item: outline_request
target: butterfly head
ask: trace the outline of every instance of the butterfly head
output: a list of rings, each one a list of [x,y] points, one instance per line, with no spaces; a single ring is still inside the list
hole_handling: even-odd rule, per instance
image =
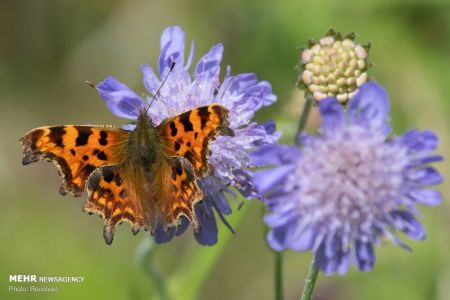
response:
[[[148,113],[147,109],[143,108],[142,107],[139,111],[139,114],[136,121],[136,125],[137,127],[146,128],[150,127],[155,128],[156,126],[153,121],[151,117]]]

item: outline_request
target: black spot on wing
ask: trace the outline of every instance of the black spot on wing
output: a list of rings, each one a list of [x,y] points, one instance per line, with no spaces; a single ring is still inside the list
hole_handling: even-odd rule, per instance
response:
[[[100,160],[105,160],[103,161],[107,160],[107,156],[104,151],[100,151],[97,155],[97,158]]]
[[[86,164],[83,169],[86,175],[86,179],[96,168],[96,167],[90,164]]]
[[[98,141],[101,144],[99,145],[106,146],[108,144],[107,137],[108,136],[107,132],[103,131],[100,131],[100,137]]]
[[[114,173],[110,171],[105,169],[105,173],[103,174],[103,178],[107,183],[111,183],[114,178]]]
[[[177,176],[181,176],[183,173],[183,168],[181,162],[178,160],[177,160],[175,165],[174,168],[176,172],[179,175]]]
[[[189,162],[194,163],[195,160],[194,157],[193,153],[191,151],[186,151],[188,152],[184,153],[183,157],[184,156]]]
[[[37,149],[36,145],[38,140],[43,136],[45,131],[42,129],[34,129],[30,134],[30,136],[27,135],[27,136],[21,138],[21,143],[26,146],[31,148],[31,150],[36,151]]]
[[[65,136],[66,131],[64,127],[65,126],[55,126],[57,127],[52,127],[50,128],[50,132],[48,136],[50,142],[54,143],[57,147],[64,148],[63,139],[64,134]]]
[[[95,189],[99,188],[99,184],[101,177],[101,169],[99,169],[90,176],[88,182],[88,189],[92,191],[97,190]]]
[[[78,132],[78,136],[76,139],[76,146],[82,146],[87,144],[88,142],[89,137],[92,133],[92,132],[91,128],[82,126],[75,126],[75,128]]]
[[[224,114],[224,110],[223,107],[216,105],[214,105],[210,107],[212,108],[212,109],[217,115],[222,116]]]
[[[176,126],[174,122],[171,122],[170,124],[171,134],[172,136],[176,136],[177,134],[177,130]]]
[[[56,146],[61,147],[59,148],[64,148],[63,139],[64,138],[59,138],[56,142]]]
[[[191,110],[180,115],[179,118],[180,123],[183,125],[185,133],[186,132],[193,131],[193,125],[189,119],[191,114]]]
[[[207,106],[203,106],[205,107],[200,107],[198,110],[198,116],[200,117],[201,121],[201,129],[203,129],[206,125],[206,124],[210,117],[210,113]]]
[[[181,144],[177,141],[175,141],[175,150],[178,151],[180,150],[181,146]]]

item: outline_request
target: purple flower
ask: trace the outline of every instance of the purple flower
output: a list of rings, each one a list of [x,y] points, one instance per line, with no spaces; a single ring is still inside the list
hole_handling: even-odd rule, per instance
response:
[[[431,131],[411,130],[400,136],[388,138],[390,127],[388,118],[389,100],[385,90],[374,82],[367,82],[349,103],[348,112],[333,98],[324,99],[319,105],[323,121],[318,136],[302,134],[299,141],[302,146],[274,145],[262,147],[253,154],[255,163],[273,164],[275,168],[256,172],[254,179],[260,190],[266,194],[269,214],[264,218],[270,229],[267,239],[272,248],[278,251],[289,249],[296,251],[314,251],[317,265],[327,274],[338,273],[343,274],[347,272],[349,262],[353,262],[360,271],[371,271],[375,262],[374,245],[378,244],[381,236],[402,247],[410,249],[397,238],[400,230],[413,240],[425,239],[425,230],[415,217],[420,215],[415,204],[436,205],[441,201],[441,194],[428,186],[440,184],[443,179],[437,171],[427,164],[443,160],[433,152],[438,144],[438,137]]]
[[[210,144],[211,153],[209,160],[216,173],[200,181],[205,196],[202,203],[197,204],[196,211],[201,227],[195,237],[200,244],[212,245],[217,242],[217,226],[214,214],[216,213],[225,224],[229,226],[224,217],[232,212],[224,194],[232,194],[229,187],[234,185],[244,196],[255,197],[259,196],[250,179],[250,174],[246,169],[252,165],[248,154],[261,145],[273,143],[280,137],[272,123],[260,124],[251,121],[256,111],[273,103],[276,99],[268,82],[258,81],[255,75],[250,73],[232,76],[229,66],[222,84],[219,77],[223,50],[223,44],[214,45],[197,63],[193,76],[189,72],[194,53],[194,42],[191,43],[190,52],[186,62],[184,61],[185,35],[181,28],[175,26],[165,29],[161,37],[161,52],[158,62],[158,76],[148,64],[142,65],[143,83],[150,95],[141,97],[113,77],[109,77],[97,85],[98,92],[114,115],[129,119],[136,119],[140,108],[146,107],[162,83],[162,79],[168,74],[171,64],[175,62],[174,69],[160,90],[148,113],[156,126],[165,119],[197,107],[214,103],[220,104],[229,109],[230,127],[235,131],[235,136],[220,136]],[[173,228],[166,232],[161,228],[157,229],[155,237],[157,242],[165,242],[171,240],[174,235],[182,234],[189,225],[187,219],[182,219],[181,224],[177,229]],[[123,127],[131,131],[135,125],[127,125]]]

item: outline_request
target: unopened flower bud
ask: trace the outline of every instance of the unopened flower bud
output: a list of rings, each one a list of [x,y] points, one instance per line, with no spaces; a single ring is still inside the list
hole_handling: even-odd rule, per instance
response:
[[[369,65],[367,61],[369,47],[360,45],[355,42],[353,33],[345,37],[331,30],[325,36],[320,39],[318,43],[310,43],[309,47],[302,50],[300,55],[301,63],[301,73],[299,77],[299,84],[316,102],[331,96],[337,98],[340,103],[345,104],[355,95],[361,85],[368,81],[367,68]]]

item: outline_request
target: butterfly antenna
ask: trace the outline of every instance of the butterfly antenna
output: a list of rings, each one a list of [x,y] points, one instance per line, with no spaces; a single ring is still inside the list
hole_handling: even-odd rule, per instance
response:
[[[156,92],[153,96],[146,110],[145,109],[145,113],[147,113],[153,102],[161,89],[164,85],[170,74],[173,70],[175,66],[175,61],[171,63],[169,71],[165,77],[163,81],[159,87]]]

